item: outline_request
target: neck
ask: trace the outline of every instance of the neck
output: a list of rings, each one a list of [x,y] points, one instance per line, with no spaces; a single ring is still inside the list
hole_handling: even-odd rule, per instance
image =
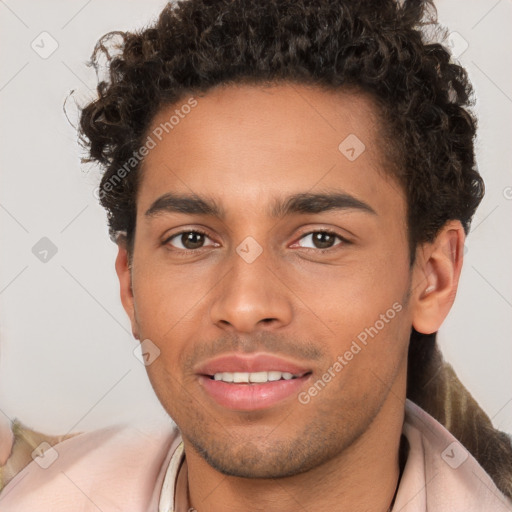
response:
[[[220,512],[246,510],[272,512],[289,512],[299,510],[315,510],[388,512],[396,490],[399,477],[399,452],[404,413],[404,405],[397,397],[402,395],[404,387],[395,382],[397,390],[392,388],[383,406],[368,429],[349,447],[337,456],[309,471],[288,477],[276,479],[253,479],[227,476],[215,470],[185,442],[185,451],[187,455],[189,496],[191,506],[201,512]]]

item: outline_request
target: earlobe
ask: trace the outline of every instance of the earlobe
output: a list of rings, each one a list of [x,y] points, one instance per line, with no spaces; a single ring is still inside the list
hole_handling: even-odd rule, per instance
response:
[[[133,292],[132,288],[131,269],[127,248],[125,243],[120,241],[118,244],[118,254],[116,258],[115,265],[116,272],[120,283],[120,297],[123,306],[130,319],[132,329],[132,333],[135,338],[139,340],[139,336],[137,324],[135,317],[135,309]]]
[[[448,314],[453,304],[456,294],[463,261],[463,249],[465,237],[464,229],[459,221],[449,221],[441,230],[432,243],[424,244],[418,248],[414,271],[413,286],[413,326],[416,331],[425,334],[430,334],[437,331]]]

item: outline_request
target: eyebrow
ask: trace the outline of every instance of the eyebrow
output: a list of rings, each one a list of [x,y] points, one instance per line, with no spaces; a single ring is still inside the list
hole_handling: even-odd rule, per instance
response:
[[[285,198],[278,198],[274,199],[269,215],[274,218],[298,214],[316,214],[331,210],[357,210],[376,215],[375,210],[368,204],[344,192],[328,192],[326,193],[298,193]],[[145,217],[153,217],[163,213],[179,213],[193,215],[205,215],[218,217],[221,221],[225,219],[225,211],[214,199],[195,195],[184,194],[166,193],[154,201],[150,207],[145,213]]]

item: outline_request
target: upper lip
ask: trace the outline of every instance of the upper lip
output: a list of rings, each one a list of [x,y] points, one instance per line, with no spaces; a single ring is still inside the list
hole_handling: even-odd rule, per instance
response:
[[[223,355],[207,360],[196,367],[196,374],[212,376],[218,373],[228,372],[232,373],[237,372],[246,372],[251,373],[265,371],[274,371],[287,372],[292,374],[301,376],[312,371],[308,368],[274,355],[262,353],[256,354],[247,354],[233,353]]]

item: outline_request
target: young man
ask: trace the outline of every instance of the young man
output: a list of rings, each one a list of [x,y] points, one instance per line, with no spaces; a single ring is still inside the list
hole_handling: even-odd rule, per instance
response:
[[[99,83],[99,98],[82,109],[81,134],[92,159],[106,167],[98,194],[109,215],[110,231],[119,248],[116,264],[123,304],[146,359],[148,375],[157,396],[178,428],[145,439],[125,430],[110,429],[79,435],[58,444],[59,458],[43,473],[32,463],[11,480],[0,496],[2,510],[169,510],[225,511],[232,510],[489,511],[512,510],[512,447],[508,436],[496,430],[441,357],[434,337],[454,302],[462,263],[464,239],[484,188],[474,161],[475,120],[467,108],[472,90],[463,69],[453,63],[442,45],[426,42],[419,29],[429,6],[421,1],[228,1],[186,0],[163,11],[156,25],[137,33],[109,34],[98,43],[93,60],[106,50],[109,60],[109,81]],[[108,55],[108,42],[121,35],[120,53]]]

